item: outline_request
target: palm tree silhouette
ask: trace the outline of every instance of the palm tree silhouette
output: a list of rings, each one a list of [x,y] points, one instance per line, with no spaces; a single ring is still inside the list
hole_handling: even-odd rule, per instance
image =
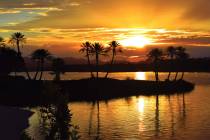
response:
[[[97,42],[95,44],[94,42],[91,52],[91,54],[95,55],[96,65],[97,76],[96,76],[98,80],[98,76],[99,68],[98,70],[99,64],[99,56],[102,55],[107,55],[107,51],[108,52],[106,48],[105,50],[105,47],[101,44]]]
[[[159,81],[158,70],[158,63],[162,58],[163,54],[162,50],[161,50],[157,48],[150,50],[147,56],[149,60],[151,60],[154,66],[155,76],[157,83]]]
[[[4,38],[0,37],[0,47],[5,47],[6,46]]]
[[[109,45],[112,52],[112,57],[110,66],[111,65],[112,66],[114,62],[114,59],[117,54],[117,51],[122,52],[121,47],[118,51],[117,48],[121,45],[116,41],[112,41],[112,43],[111,41]],[[107,78],[109,73],[109,72],[108,70],[105,76],[105,78]]]
[[[63,59],[61,58],[54,58],[52,61],[52,69],[53,73],[51,74],[55,74],[55,76],[54,80],[56,81],[60,81],[60,75],[65,73],[64,70],[65,63]]]
[[[23,57],[22,56],[21,49],[20,51],[20,46],[24,47],[23,46],[23,45],[26,41],[25,35],[19,32],[14,33],[12,34],[10,39],[9,42],[10,44],[15,45],[16,45],[17,49],[18,56],[21,60],[23,65],[22,65],[25,70],[27,76],[29,80],[31,79],[27,68],[26,67],[25,61]]]
[[[176,54],[176,48],[172,46],[169,46],[166,51],[167,51],[167,56],[169,57],[171,62],[170,61],[171,68],[173,64],[173,60]],[[167,80],[171,79],[170,78],[171,73],[171,69],[170,68]]]
[[[82,43],[81,48],[79,51],[82,53],[85,53],[85,57],[87,57],[87,61],[91,72],[91,76],[93,79],[94,76],[91,68],[90,57],[90,52],[92,49],[92,44],[91,43],[87,41],[88,42]]]
[[[18,53],[14,50],[8,47],[0,47],[0,68],[1,66],[0,73],[0,77],[3,77],[8,76],[9,73],[13,71],[20,59],[18,59],[17,54]]]
[[[181,60],[179,61],[183,64],[189,57],[189,55],[190,54],[186,53],[186,49],[182,47],[177,47],[177,49],[176,56],[178,60]],[[183,70],[182,75],[180,79],[182,80],[184,76],[184,72]],[[175,79],[176,81],[178,73],[178,71]]]
[[[16,45],[18,54],[18,56],[22,56],[21,55],[20,45],[23,45],[24,44],[26,40],[25,35],[19,32],[14,33],[12,34],[10,39],[9,42],[10,43],[13,45]]]
[[[31,55],[33,60],[36,60],[38,65],[37,66],[37,71],[34,78],[35,81],[38,74],[39,70],[40,71],[40,75],[39,80],[43,79],[42,78],[44,67],[45,60],[51,58],[51,55],[48,50],[42,49],[38,49],[34,51]]]

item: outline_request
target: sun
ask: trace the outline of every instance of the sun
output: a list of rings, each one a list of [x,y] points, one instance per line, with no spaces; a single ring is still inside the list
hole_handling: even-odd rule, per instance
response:
[[[131,47],[135,47],[142,48],[147,45],[152,43],[152,40],[151,39],[144,36],[135,36],[119,41],[122,46]]]

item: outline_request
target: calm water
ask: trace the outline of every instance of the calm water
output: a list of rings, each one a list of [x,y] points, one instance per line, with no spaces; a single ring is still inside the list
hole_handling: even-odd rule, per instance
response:
[[[187,73],[184,78],[190,81],[196,83],[195,89],[190,93],[184,95],[162,96],[142,96],[118,99],[105,102],[100,102],[98,111],[97,106],[91,103],[83,102],[79,102],[69,103],[69,107],[73,114],[73,123],[79,125],[80,129],[79,130],[82,140],[92,140],[99,136],[101,140],[136,140],[159,139],[184,139],[191,140],[198,139],[203,140],[210,138],[210,74],[206,73]],[[39,131],[40,127],[39,122],[39,113],[36,108],[32,110],[36,112],[30,119],[30,127],[26,130],[34,139],[42,139]],[[140,72],[134,73],[119,73],[111,74],[110,77],[121,79],[131,78],[132,79],[154,79],[153,73],[146,73]],[[78,79],[88,77],[90,73],[67,73],[61,78],[66,79]],[[166,72],[160,74],[161,79],[165,79],[167,76]],[[45,75],[45,79],[52,79],[52,76],[46,73]]]

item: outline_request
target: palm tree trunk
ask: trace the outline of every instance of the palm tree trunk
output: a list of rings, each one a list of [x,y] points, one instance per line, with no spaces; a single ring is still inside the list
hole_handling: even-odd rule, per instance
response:
[[[110,66],[111,64],[110,69],[111,71],[111,68],[114,62],[114,56],[115,56],[113,52],[112,57],[111,63]],[[109,73],[109,71],[108,69],[105,77],[106,78],[107,78]]]
[[[18,54],[19,57],[21,57],[20,47],[19,42],[19,40],[16,41],[16,42]]]
[[[170,80],[171,70],[168,75],[168,78],[166,79]]]
[[[23,59],[20,49],[20,43],[18,39],[16,43],[18,52],[18,58],[19,56],[22,61],[24,70],[25,71],[27,76],[30,81],[31,79],[31,78],[25,63],[24,57]]]
[[[170,63],[170,67],[168,77],[167,79],[170,80],[171,73],[171,69],[173,65],[173,55],[170,60],[171,62]]]
[[[55,75],[55,81],[60,81],[60,72],[56,72]]]
[[[87,53],[86,53],[89,67],[90,69],[91,76],[93,79],[94,75],[95,74],[93,74],[91,65],[90,60],[89,53],[87,49]]]
[[[21,61],[21,65],[26,74],[28,79],[31,80],[31,78],[29,74],[28,69],[27,69],[25,61],[21,54],[22,53],[19,53],[19,57]]]
[[[34,75],[34,80],[36,80],[38,74],[40,69],[40,61],[37,61],[37,67],[35,77]]]
[[[99,72],[98,67],[99,61],[98,63],[99,59],[99,55],[97,51],[96,53],[96,65],[97,77],[98,80],[98,70]]]
[[[160,81],[159,80],[158,71],[157,60],[155,63],[155,72],[156,82]]]
[[[159,78],[157,70],[155,73],[156,81],[157,83],[159,80]]]
[[[176,82],[178,76],[178,72],[176,72],[175,79]]]
[[[27,68],[26,67],[25,63],[24,62],[24,66],[26,74],[29,80],[31,80],[31,78]]]
[[[182,72],[181,80],[183,80],[184,76],[184,72]]]
[[[44,59],[42,59],[41,62],[41,72],[39,80],[43,79],[42,78],[44,67]]]

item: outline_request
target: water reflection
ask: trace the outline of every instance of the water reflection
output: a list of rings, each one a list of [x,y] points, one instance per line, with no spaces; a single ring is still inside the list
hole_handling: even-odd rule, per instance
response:
[[[82,139],[86,140],[93,139],[99,140],[100,139],[111,139],[118,140],[129,137],[130,138],[140,138],[145,139],[149,137],[154,139],[163,137],[170,138],[176,138],[177,134],[177,129],[183,128],[186,124],[186,109],[185,96],[183,93],[182,95],[164,96],[154,96],[148,97],[144,96],[134,97],[129,98],[129,103],[127,103],[128,99],[121,99],[110,101],[108,106],[103,102],[93,102],[89,104],[85,103],[71,103],[71,109],[74,115],[73,122],[80,125],[80,132]],[[120,134],[116,136],[116,134]]]
[[[146,80],[146,73],[144,72],[136,72],[135,75],[135,79],[138,80]]]
[[[74,116],[72,121],[76,124],[80,125],[79,131],[82,137],[81,139],[84,140],[100,139],[104,140],[109,139],[115,140],[130,139],[184,139],[189,140],[201,137],[204,139],[210,137],[209,130],[210,132],[210,122],[209,118],[210,114],[209,107],[210,93],[209,95],[210,86],[203,85],[199,85],[189,94],[165,95],[149,96],[129,97],[125,99],[120,99],[110,100],[106,103],[102,102],[87,103],[81,102],[70,103],[69,107]],[[31,121],[29,129],[31,134],[38,135],[35,130],[39,129],[39,121]],[[193,79],[193,74],[189,78]],[[146,77],[148,79],[148,73]],[[36,120],[35,118],[30,120]]]
[[[142,114],[144,111],[144,97],[143,99],[142,97],[138,99],[138,104],[137,102],[138,106],[138,111]]]

